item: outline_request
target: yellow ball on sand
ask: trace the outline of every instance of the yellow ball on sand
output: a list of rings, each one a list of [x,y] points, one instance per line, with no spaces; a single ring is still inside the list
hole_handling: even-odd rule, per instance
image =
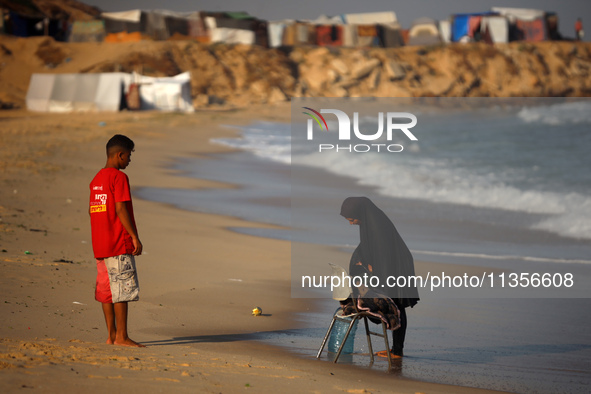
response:
[[[262,314],[262,309],[259,307],[255,307],[252,311],[252,315],[254,316],[258,316]]]

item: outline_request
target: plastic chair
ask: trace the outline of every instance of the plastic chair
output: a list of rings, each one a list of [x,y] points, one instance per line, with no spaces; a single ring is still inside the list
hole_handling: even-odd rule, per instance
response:
[[[337,363],[349,335],[355,323],[359,320],[363,319],[365,328],[371,362],[373,365],[374,359],[371,337],[372,335],[384,338],[387,354],[389,369],[392,369],[392,360],[390,352],[389,342],[387,336],[387,325],[381,320],[382,334],[369,330],[368,317],[372,316],[370,313],[358,310],[356,302],[354,304],[356,312],[349,315],[334,315],[317,354],[317,359],[320,357],[337,319],[346,320],[351,319],[349,326],[334,358],[334,363]],[[346,300],[352,293],[350,286],[341,286],[333,289],[333,299],[340,301]],[[337,265],[329,263],[333,271],[333,275],[341,277],[343,275],[348,276],[345,269]]]

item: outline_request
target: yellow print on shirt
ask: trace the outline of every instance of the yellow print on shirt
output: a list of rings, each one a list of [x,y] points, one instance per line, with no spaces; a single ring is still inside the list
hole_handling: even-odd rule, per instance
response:
[[[96,206],[91,206],[90,209],[90,213],[93,213],[106,212],[106,205],[98,205]]]

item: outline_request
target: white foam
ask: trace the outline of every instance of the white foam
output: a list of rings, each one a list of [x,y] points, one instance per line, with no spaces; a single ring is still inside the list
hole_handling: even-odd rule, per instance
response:
[[[526,123],[554,125],[562,125],[586,123],[591,123],[591,100],[555,104],[546,106],[524,107],[516,116]]]
[[[286,130],[277,127],[279,124],[261,122],[243,129],[243,134],[241,138],[227,138],[211,139],[212,142],[252,152],[258,157],[286,164],[291,164],[291,137],[289,134],[289,124]]]
[[[539,262],[548,263],[575,264],[591,264],[591,260],[573,259],[560,259],[546,258],[531,256],[503,255],[494,255],[470,253],[441,252],[426,251],[420,250],[415,250],[412,252],[429,255],[446,256],[477,259],[496,260],[515,260]]]
[[[494,174],[476,175],[465,169],[451,168],[440,162],[423,159],[419,162],[402,164],[394,161],[377,160],[371,155],[347,155],[337,154],[316,155],[294,159],[294,163],[312,165],[323,168],[333,173],[358,179],[359,184],[376,187],[381,194],[392,197],[422,200],[439,203],[451,203],[483,208],[489,208],[520,212],[552,215],[530,228],[544,230],[564,236],[575,238],[591,238],[591,198],[577,193],[562,194],[553,192],[532,190],[521,190],[505,184]]]

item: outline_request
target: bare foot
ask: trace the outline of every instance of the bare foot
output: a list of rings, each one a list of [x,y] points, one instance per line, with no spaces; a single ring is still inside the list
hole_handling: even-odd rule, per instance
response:
[[[114,344],[114,340],[110,338],[108,338],[106,342],[106,344]]]
[[[146,347],[145,345],[138,343],[134,341],[129,338],[126,339],[121,341],[114,340],[116,341],[112,342],[116,345],[122,346],[135,347]]]
[[[383,357],[387,358],[388,356],[386,351],[384,350],[385,351],[380,351],[376,353],[375,354],[379,357]],[[391,359],[398,359],[402,358],[402,356],[394,354],[395,353],[390,352]]]

